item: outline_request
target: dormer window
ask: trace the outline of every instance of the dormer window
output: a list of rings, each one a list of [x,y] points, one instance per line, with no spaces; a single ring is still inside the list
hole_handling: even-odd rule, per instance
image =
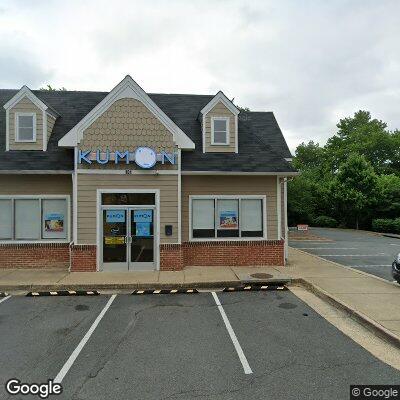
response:
[[[16,124],[15,122],[16,129],[16,133],[15,142],[36,142],[36,113],[16,113]]]
[[[211,137],[211,145],[229,145],[229,117],[212,117],[211,124],[212,128]]]

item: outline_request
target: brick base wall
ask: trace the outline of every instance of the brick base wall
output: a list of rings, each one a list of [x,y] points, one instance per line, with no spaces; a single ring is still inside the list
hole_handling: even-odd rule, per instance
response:
[[[160,270],[168,270],[172,271],[177,270],[182,270],[184,267],[184,253],[182,250],[182,246],[178,244],[165,244],[160,246]]]
[[[166,244],[160,245],[160,270],[168,271],[181,270],[186,266],[255,266],[284,265],[284,240],[267,241],[234,241],[216,242],[212,241],[202,242],[185,242],[181,244]],[[37,244],[6,244],[0,245],[0,268],[30,268],[34,269],[49,268],[69,268],[73,272],[96,272],[96,245],[72,245],[57,243]]]
[[[64,269],[68,269],[70,264],[69,243],[30,243],[28,244],[0,244],[0,268],[14,268],[37,269],[45,269],[49,268]]]
[[[261,241],[231,241],[217,242],[213,241],[199,242],[185,242],[181,245],[170,245],[166,244],[160,246],[160,270],[179,270],[187,266],[280,266],[284,265],[284,240],[263,240]]]
[[[97,245],[71,245],[70,249],[71,253],[71,265],[70,272],[92,272],[96,271],[96,253]]]

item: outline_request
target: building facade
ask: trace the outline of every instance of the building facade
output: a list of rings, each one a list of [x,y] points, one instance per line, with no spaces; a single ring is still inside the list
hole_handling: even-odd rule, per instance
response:
[[[179,270],[187,266],[239,266],[284,265],[287,240],[286,207],[286,187],[288,178],[298,174],[290,164],[291,154],[272,112],[240,111],[221,91],[214,95],[148,94],[128,75],[111,92],[32,91],[25,86],[18,90],[0,90],[0,101],[3,106],[0,116],[0,268],[61,268],[77,271]]]

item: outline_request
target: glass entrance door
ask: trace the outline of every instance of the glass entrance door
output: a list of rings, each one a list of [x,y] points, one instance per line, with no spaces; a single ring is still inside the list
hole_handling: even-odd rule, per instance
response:
[[[103,215],[103,237],[102,250],[103,264],[107,270],[128,270],[128,262],[127,241],[128,237],[127,226],[127,218],[128,210],[124,209],[106,209],[102,211]]]
[[[103,264],[103,269],[107,271],[152,270],[156,270],[155,257],[155,208],[148,208],[137,206],[117,208],[108,208],[102,210],[103,224],[102,258]]]
[[[130,261],[129,259],[130,269],[137,270],[154,270],[154,209],[135,208],[130,210]]]

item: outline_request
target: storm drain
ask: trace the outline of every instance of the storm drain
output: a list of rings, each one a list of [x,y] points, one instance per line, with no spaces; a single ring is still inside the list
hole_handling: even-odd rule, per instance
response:
[[[76,291],[72,290],[68,291],[66,290],[62,290],[64,291],[50,291],[34,292],[30,292],[25,296],[30,297],[51,296],[95,296],[99,295],[99,292],[95,291]]]
[[[273,275],[266,273],[254,273],[249,275],[253,278],[260,279],[269,279],[273,277]]]

